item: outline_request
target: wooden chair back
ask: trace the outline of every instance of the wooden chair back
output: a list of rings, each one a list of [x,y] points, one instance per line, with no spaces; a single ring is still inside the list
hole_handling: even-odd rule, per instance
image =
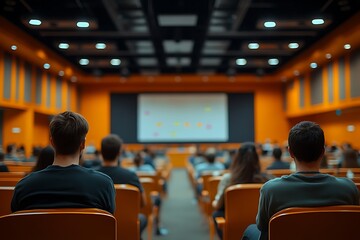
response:
[[[354,177],[359,177],[360,175],[360,168],[340,168],[338,169],[337,169],[335,174],[336,174],[337,177],[347,177],[348,172],[349,170],[353,173]]]
[[[24,177],[26,173],[24,172],[0,172],[0,178],[20,178],[20,179]]]
[[[93,240],[101,239],[106,240],[116,240],[116,220],[113,215],[105,211],[98,209],[84,209],[78,208],[76,209],[40,209],[21,211],[0,217],[1,235],[1,239],[16,239],[39,240],[46,240],[50,239],[55,240],[76,240],[80,239]]]
[[[11,203],[14,191],[14,187],[0,187],[0,216],[6,215],[12,213],[11,208]]]
[[[8,167],[8,168],[10,172],[23,172],[28,173],[32,171],[33,167],[32,165],[23,165],[11,164],[6,166]]]
[[[23,178],[17,178],[13,177],[11,178],[0,178],[0,186],[16,186],[16,184]]]
[[[276,177],[280,177],[284,175],[289,175],[293,173],[293,171],[289,169],[273,169],[271,170],[266,170],[266,173],[272,175]]]
[[[327,240],[350,239],[360,239],[360,233],[358,229],[360,222],[360,206],[352,206],[345,205],[341,206],[337,206],[305,208],[291,208],[285,209],[277,213],[270,219],[269,228],[269,240],[286,240],[290,239],[295,240],[301,240],[305,239],[310,240],[326,239]]]
[[[226,223],[224,227],[224,240],[241,239],[244,231],[248,225],[255,223],[256,219],[256,215],[258,210],[258,205],[260,193],[260,189],[263,184],[239,184],[228,187],[225,193],[225,219]]]
[[[164,181],[162,180],[160,175],[156,172],[152,173],[146,172],[138,172],[135,174],[137,174],[139,178],[149,178],[153,179],[153,180],[156,185],[156,191],[158,191],[160,193],[164,192],[163,191],[163,187]]]
[[[114,215],[117,221],[117,240],[129,240],[140,239],[140,225],[138,216],[140,212],[140,192],[138,188],[134,186],[125,184],[115,184],[116,196],[116,207]]]

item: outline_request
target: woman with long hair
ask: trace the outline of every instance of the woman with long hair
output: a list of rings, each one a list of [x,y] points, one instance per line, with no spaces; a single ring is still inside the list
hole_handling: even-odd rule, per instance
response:
[[[250,141],[245,143],[241,144],[241,146],[236,154],[230,167],[230,172],[223,175],[222,179],[219,184],[217,194],[213,203],[213,205],[216,210],[213,214],[213,218],[225,216],[224,193],[226,189],[230,186],[238,184],[255,183],[263,183],[273,177],[266,174],[261,173],[259,158],[256,149],[256,145]],[[222,231],[218,227],[215,222],[216,229],[219,236],[222,240]]]
[[[54,150],[51,146],[47,146],[40,151],[36,164],[33,169],[33,172],[39,171],[48,167],[48,166],[53,164],[54,158]]]

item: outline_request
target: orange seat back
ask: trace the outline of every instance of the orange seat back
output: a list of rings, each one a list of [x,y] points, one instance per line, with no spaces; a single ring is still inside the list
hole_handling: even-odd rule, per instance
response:
[[[11,208],[11,203],[14,191],[14,187],[0,187],[0,216],[6,215],[12,213]]]
[[[138,216],[140,212],[140,192],[138,188],[130,185],[124,184],[115,184],[116,196],[116,207],[114,215],[117,221],[117,240],[129,240],[140,239],[140,228]]]
[[[239,184],[228,187],[225,193],[225,218],[226,222],[224,232],[224,240],[237,239],[241,239],[244,231],[248,225],[255,223],[256,219],[256,215],[258,210],[258,205],[260,193],[260,189],[263,184]]]
[[[16,186],[16,184],[22,179],[20,178],[10,177],[12,178],[0,178],[0,186]]]
[[[39,240],[46,240],[50,239],[55,240],[77,240],[79,239],[94,240],[100,239],[105,240],[116,240],[116,221],[113,215],[105,211],[98,209],[84,209],[78,208],[76,209],[40,209],[21,211],[0,217],[1,235],[1,239],[16,239]]]
[[[269,240],[289,240],[287,239],[296,240],[313,240],[324,239],[328,240],[349,239],[360,239],[360,233],[358,228],[360,224],[360,206],[352,206],[345,205],[341,206],[317,207],[310,208],[306,207],[302,208],[291,208],[285,209],[277,213],[270,219],[269,226]]]

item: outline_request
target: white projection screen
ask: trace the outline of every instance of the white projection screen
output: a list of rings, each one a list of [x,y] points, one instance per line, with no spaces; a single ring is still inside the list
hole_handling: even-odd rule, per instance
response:
[[[139,142],[221,142],[228,141],[229,134],[228,131],[228,118],[227,95],[219,93],[199,94],[138,94],[138,112],[137,137]]]

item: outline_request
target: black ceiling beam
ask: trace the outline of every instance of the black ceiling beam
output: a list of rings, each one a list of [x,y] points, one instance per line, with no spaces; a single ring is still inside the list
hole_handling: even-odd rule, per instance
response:
[[[152,36],[152,40],[157,58],[158,59],[159,69],[161,72],[165,69],[166,65],[165,59],[165,55],[163,47],[162,40],[163,40],[158,26],[157,18],[154,7],[154,3],[153,0],[141,0],[141,3],[143,7],[144,14],[146,18],[151,36]]]
[[[201,54],[206,40],[205,41],[207,34],[209,28],[210,20],[214,7],[215,0],[202,0],[202,4],[201,5],[205,7],[204,12],[198,14],[198,21],[197,34],[193,47],[193,52],[191,60],[191,65],[195,70],[198,68]]]

